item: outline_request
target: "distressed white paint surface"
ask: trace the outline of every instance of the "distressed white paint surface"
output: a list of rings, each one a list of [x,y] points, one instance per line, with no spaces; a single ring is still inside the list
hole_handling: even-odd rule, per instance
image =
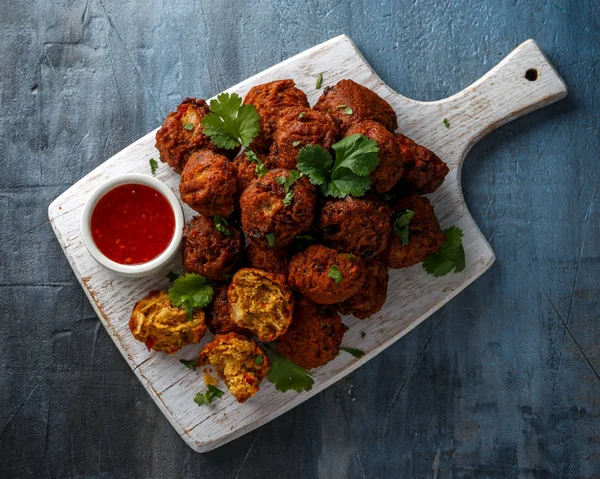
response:
[[[83,205],[89,193],[105,180],[116,175],[132,172],[150,174],[148,159],[158,158],[153,131],[108,160],[70,188],[49,206],[49,216],[56,234],[75,273],[103,324],[129,364],[172,425],[192,448],[201,452],[210,450],[260,426],[314,395],[365,363],[415,327],[485,272],[494,261],[494,253],[474,222],[465,205],[460,186],[460,171],[464,157],[475,142],[504,123],[566,96],[566,86],[532,40],[523,43],[479,81],[452,97],[436,102],[419,102],[408,99],[393,91],[378,78],[348,37],[339,36],[277,65],[229,89],[243,96],[254,85],[278,79],[293,78],[314,105],[322,90],[315,90],[316,74],[323,72],[323,87],[350,78],[374,90],[394,107],[398,115],[399,131],[431,149],[449,164],[450,171],[442,187],[430,196],[443,228],[456,224],[463,230],[467,264],[466,271],[436,279],[426,274],[420,265],[401,270],[391,270],[387,303],[379,314],[363,322],[346,316],[344,320],[350,329],[344,338],[344,345],[357,347],[366,352],[359,361],[347,354],[342,354],[329,364],[314,371],[315,384],[311,392],[279,394],[266,380],[257,395],[243,405],[237,404],[229,394],[210,407],[198,407],[193,401],[194,394],[205,389],[201,374],[184,368],[177,359],[194,357],[202,345],[190,345],[173,356],[147,351],[143,344],[134,340],[128,329],[128,319],[134,303],[152,289],[166,289],[167,281],[162,271],[152,278],[126,279],[113,275],[93,260],[82,243],[80,232],[80,217]],[[156,175],[178,194],[179,176],[162,163]],[[524,75],[529,68],[538,70],[538,80],[529,82]],[[181,271],[180,257],[163,271]],[[450,128],[444,127],[443,118],[449,120]],[[186,218],[193,214],[186,206]]]

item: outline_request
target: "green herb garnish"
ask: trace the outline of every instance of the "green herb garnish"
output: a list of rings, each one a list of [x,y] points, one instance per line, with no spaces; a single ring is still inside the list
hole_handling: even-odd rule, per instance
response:
[[[275,239],[275,238],[273,233],[267,233],[265,236],[267,240],[270,247],[272,247],[274,243]]]
[[[230,236],[231,235],[231,231],[227,228],[228,224],[227,220],[221,216],[217,215],[213,218],[216,230],[226,235],[226,236]]]
[[[158,167],[158,165],[157,161],[153,158],[152,158],[149,160],[149,164],[151,169],[152,174],[154,175]]]
[[[221,398],[224,393],[213,385],[209,385],[206,393],[199,393],[194,397],[194,402],[200,406],[204,405],[208,405],[212,402],[214,398]]]
[[[295,141],[292,143],[294,147],[298,147],[296,146],[300,145],[301,142],[299,141]]]
[[[271,366],[267,377],[270,382],[274,384],[278,391],[285,392],[291,389],[298,392],[307,391],[313,388],[314,380],[310,372],[299,366],[278,352],[269,348],[267,349]]]
[[[347,347],[340,347],[340,349],[352,355],[356,358],[361,358],[365,353],[361,350],[353,348]]]
[[[393,225],[395,233],[400,237],[403,246],[409,245],[409,225],[415,213],[413,210],[407,209],[406,211],[397,213]]]
[[[288,191],[282,201],[285,207],[290,206],[292,202],[294,196],[294,192],[295,191],[291,190],[289,191]]]
[[[298,119],[299,119],[303,118],[306,114],[306,112],[302,112],[298,115]]]
[[[316,85],[316,89],[320,89],[322,85],[323,78],[323,74],[321,73],[320,72],[317,76]]]
[[[353,113],[353,112],[352,108],[348,107],[347,107],[345,108],[344,109],[344,113],[348,115],[352,115]]]
[[[260,132],[260,117],[255,106],[250,104],[242,105],[242,98],[236,94],[222,93],[210,102],[210,113],[204,117],[202,121],[203,133],[211,138],[214,145],[221,148],[232,149],[241,146],[248,146],[251,142]]]
[[[335,283],[338,284],[342,282],[343,281],[343,277],[341,272],[338,266],[336,265],[331,265],[328,271],[328,277],[334,279]]]
[[[212,287],[203,276],[189,273],[179,277],[174,281],[173,286],[168,290],[169,298],[174,306],[183,308],[187,312],[189,320],[193,321],[193,311],[198,308],[204,308],[211,302],[214,292]]]
[[[331,146],[335,152],[335,162],[327,150],[317,145],[307,145],[299,151],[298,162],[298,171],[307,176],[312,184],[320,186],[324,195],[340,198],[350,195],[358,197],[363,196],[370,188],[372,181],[370,174],[379,165],[379,158],[377,153],[379,149],[375,141],[359,134],[351,135]]]
[[[193,130],[194,126],[194,124],[190,123],[185,123],[183,126],[184,129],[189,131]]]
[[[166,276],[170,282],[174,282],[175,280],[179,278],[180,275],[177,274],[171,271],[166,275]]]
[[[189,369],[194,370],[197,364],[197,359],[188,360],[182,359],[178,361]]]
[[[264,362],[264,358],[263,355],[257,355],[254,360],[255,364],[258,365],[262,364]]]
[[[443,121],[443,122],[446,128],[449,128],[450,127],[450,123],[445,117]]]
[[[436,277],[444,276],[453,270],[458,273],[464,270],[466,265],[465,254],[462,242],[463,234],[460,228],[453,226],[444,231],[445,241],[438,253],[432,254],[426,257],[422,264],[426,272]]]
[[[251,163],[255,163],[256,165],[255,171],[259,179],[263,177],[268,171],[268,170],[264,164],[256,154],[255,152],[249,149],[245,149],[245,154],[248,159]]]

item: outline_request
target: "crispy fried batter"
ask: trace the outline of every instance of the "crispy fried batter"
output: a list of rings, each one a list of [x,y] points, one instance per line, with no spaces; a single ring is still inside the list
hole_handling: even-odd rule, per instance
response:
[[[230,236],[216,230],[214,219],[201,215],[196,215],[185,226],[183,232],[182,252],[184,271],[188,273],[197,273],[211,280],[222,280],[224,275],[231,273],[242,255],[244,244],[242,232],[233,222],[229,220],[228,228]]]
[[[179,188],[182,201],[196,211],[207,216],[221,215],[226,217],[234,210],[234,197],[236,190],[236,180],[232,163],[225,157],[208,150],[202,150],[191,154],[181,175]]]
[[[252,268],[244,268],[237,271],[228,290],[228,297],[232,319],[238,327],[249,329],[254,332],[260,341],[273,341],[287,330],[292,320],[294,301],[292,294],[283,276]]]
[[[244,100],[244,104],[251,104],[255,106],[261,118],[261,132],[257,138],[255,138],[250,146],[254,151],[264,153],[268,152],[272,141],[272,137],[276,127],[276,123],[280,113],[285,107],[302,107],[309,108],[309,104],[305,93],[301,90],[295,87],[295,82],[290,79],[284,79],[258,85],[250,89]]]
[[[386,301],[387,295],[387,289],[389,276],[387,267],[381,259],[374,258],[365,262],[365,280],[360,290],[353,296],[337,306],[339,310],[343,315],[351,314],[360,319],[365,319],[380,311]]]
[[[269,164],[276,168],[296,169],[299,151],[305,146],[310,145],[320,145],[328,151],[339,136],[339,131],[336,125],[328,114],[314,110],[310,108],[296,107],[285,109],[277,121],[269,156]]]
[[[419,145],[409,138],[397,132],[395,136],[400,147],[402,154],[404,170],[402,177],[402,182],[410,189],[421,194],[428,194],[437,190],[444,180],[449,171],[447,165],[436,155],[430,150],[423,146]]]
[[[286,193],[283,185],[279,184],[277,180],[282,177],[289,178],[289,170],[281,169],[275,169],[268,172],[263,178],[255,180],[244,191],[240,200],[242,227],[247,236],[249,241],[265,248],[270,247],[266,234],[272,234],[274,239],[273,247],[283,247],[290,243],[295,236],[309,229],[312,225],[316,203],[316,195],[315,188],[306,177],[301,177],[290,186],[294,196],[288,206],[283,203]]]
[[[169,354],[173,354],[184,346],[191,343],[199,343],[206,330],[204,312],[200,309],[194,310],[192,322],[190,321],[185,310],[172,305],[167,292],[153,290],[149,292],[147,296],[135,304],[129,322],[129,327],[135,339],[145,343],[148,349],[152,349],[156,351],[163,351]]]
[[[250,267],[274,273],[281,274],[287,277],[288,263],[288,252],[286,249],[270,248],[264,248],[252,243],[248,245],[246,250],[248,258],[248,262]]]
[[[332,116],[343,134],[352,126],[365,120],[373,120],[379,122],[387,129],[392,132],[398,128],[396,113],[388,103],[371,90],[351,80],[342,80],[334,86],[325,88],[314,109],[325,112]]]
[[[302,297],[296,301],[294,311],[294,319],[289,329],[277,342],[277,350],[298,365],[306,369],[312,369],[326,364],[338,355],[343,337],[348,328],[343,323],[340,317],[333,308],[320,306],[306,298]]]
[[[429,200],[415,193],[399,198],[393,208],[397,212],[403,212],[408,209],[416,212],[409,225],[409,245],[404,246],[399,236],[392,230],[386,251],[382,255],[389,268],[405,268],[421,262],[430,254],[435,253],[440,249],[444,242],[444,236]]]
[[[349,254],[341,253],[321,245],[312,245],[305,250],[297,254],[291,259],[289,267],[288,281],[291,288],[319,304],[332,304],[342,302],[349,298],[358,292],[364,281],[364,262],[360,257]],[[337,266],[342,276],[342,282],[336,283],[334,278],[329,276],[332,266]]]
[[[229,390],[238,402],[242,403],[258,392],[261,381],[266,377],[270,367],[267,355],[255,342],[241,335],[232,332],[225,335],[218,334],[210,343],[206,344],[200,353],[199,364],[209,364],[215,367],[219,376],[224,380]],[[262,360],[256,359],[262,356]]]
[[[366,120],[352,126],[347,132],[345,136],[349,136],[353,134],[361,134],[375,141],[379,148],[378,156],[380,161],[376,168],[371,174],[373,181],[373,186],[378,193],[384,193],[390,190],[400,179],[403,173],[403,161],[400,146],[394,135],[379,123],[371,120]]]
[[[324,241],[328,246],[341,252],[350,253],[366,257],[376,256],[386,248],[391,229],[390,222],[392,210],[375,196],[359,198],[348,196],[343,199],[336,199],[326,202],[321,213],[320,225]]]

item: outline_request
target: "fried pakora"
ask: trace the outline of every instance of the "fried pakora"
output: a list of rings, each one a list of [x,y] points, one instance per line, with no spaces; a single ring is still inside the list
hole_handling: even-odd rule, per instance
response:
[[[299,178],[290,186],[287,192],[283,183],[290,176],[290,171],[285,169],[275,169],[268,172],[263,178],[253,181],[242,194],[240,201],[242,228],[250,241],[264,248],[271,247],[283,247],[290,243],[295,236],[309,229],[313,222],[316,203],[316,192],[315,188],[306,177]]]
[[[380,161],[376,168],[371,174],[373,181],[373,186],[378,193],[384,193],[390,190],[401,178],[404,170],[401,149],[396,137],[382,125],[376,121],[366,120],[352,126],[347,132],[345,136],[349,136],[355,134],[359,134],[367,137],[375,141],[379,147],[378,156]]]
[[[398,128],[396,113],[388,102],[371,90],[351,80],[344,80],[339,81],[335,86],[326,88],[314,107],[315,110],[328,113],[336,123],[343,134],[352,126],[366,120],[372,120],[381,124],[387,129],[392,132]]]
[[[342,199],[336,199],[326,202],[322,209],[320,221],[320,225],[324,241],[328,246],[341,252],[350,253],[360,256],[371,257],[379,254],[386,248],[391,229],[390,221],[393,211],[384,203],[374,196],[358,198],[348,196]]]
[[[129,328],[136,340],[144,342],[147,348],[172,354],[188,344],[199,343],[206,330],[204,310],[198,309],[194,310],[191,321],[184,309],[172,305],[167,292],[154,290],[149,292],[146,296],[135,304],[129,322]]]
[[[354,295],[347,300],[337,306],[339,310],[344,315],[351,314],[360,319],[365,319],[380,311],[386,301],[389,276],[388,270],[386,265],[380,258],[374,258],[365,262],[365,280],[360,290]]]
[[[260,347],[253,341],[241,335],[232,332],[224,335],[218,333],[213,340],[204,346],[200,353],[198,363],[204,365],[211,365],[215,367],[219,376],[224,380],[229,390],[239,403],[243,403],[258,392],[260,383],[267,375],[270,368],[268,357]]]
[[[240,328],[246,328],[254,332],[260,341],[272,341],[285,333],[292,321],[294,302],[292,294],[283,276],[252,268],[242,268],[235,273],[228,291],[228,299],[233,322]]]
[[[339,137],[339,131],[335,123],[328,114],[308,108],[297,107],[285,109],[277,121],[269,156],[269,163],[277,168],[295,169],[297,167],[299,151],[306,145],[320,145],[328,151]]]
[[[272,248],[263,248],[250,242],[246,250],[248,261],[250,267],[274,273],[281,274],[287,277],[288,262],[288,253],[286,249]]]
[[[231,311],[228,299],[228,288],[229,284],[222,283],[213,286],[214,293],[213,300],[206,310],[206,324],[210,332],[214,334],[225,334],[233,332],[249,337],[254,335],[253,331],[243,328],[239,328],[231,318]]]
[[[445,240],[444,235],[440,227],[433,208],[428,199],[415,193],[412,193],[397,200],[393,208],[396,213],[402,213],[408,210],[414,211],[414,215],[408,225],[409,233],[409,241],[407,245],[403,245],[401,238],[396,232],[392,231],[388,245],[382,256],[389,268],[405,268],[420,263],[430,254],[438,252]]]
[[[196,211],[206,216],[213,216],[218,215],[226,217],[234,210],[234,196],[236,192],[236,180],[232,163],[225,157],[208,150],[202,150],[191,154],[181,174],[179,188],[182,201]]]
[[[342,253],[322,245],[312,245],[305,250],[295,255],[290,261],[288,277],[288,283],[293,290],[297,291],[318,304],[331,304],[343,302],[358,292],[364,281],[364,262],[360,257],[350,254]]]
[[[230,220],[227,226],[228,235],[216,229],[214,218],[207,217],[202,215],[196,215],[184,227],[183,231],[182,252],[184,271],[188,273],[194,273],[199,274],[211,280],[222,280],[224,276],[231,273],[242,256],[244,245],[243,235],[239,228]]]
[[[269,151],[278,118],[282,109],[289,107],[302,107],[309,108],[309,104],[305,93],[301,90],[295,87],[295,82],[290,79],[284,79],[270,82],[252,87],[248,92],[244,100],[244,104],[251,104],[255,106],[260,116],[261,131],[257,138],[254,139],[250,146],[255,152],[266,153]]]
[[[436,155],[432,151],[401,134],[397,133],[395,136],[401,150],[404,170],[402,176],[402,182],[405,187],[420,194],[428,194],[437,190],[444,180],[449,171],[448,166]]]
[[[292,324],[285,334],[278,339],[276,346],[278,351],[298,365],[306,369],[312,369],[326,364],[338,355],[344,334],[349,329],[344,324],[340,317],[332,307],[324,307],[315,303],[304,297],[302,297],[296,301],[294,309],[294,318]]]

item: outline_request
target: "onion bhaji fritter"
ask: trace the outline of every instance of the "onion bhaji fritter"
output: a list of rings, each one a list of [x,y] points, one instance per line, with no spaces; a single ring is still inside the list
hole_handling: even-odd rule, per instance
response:
[[[332,117],[343,134],[353,125],[366,120],[373,120],[381,124],[387,129],[392,132],[398,128],[396,113],[389,104],[373,91],[351,80],[340,80],[334,87],[326,87],[323,93],[314,107],[315,110],[326,112]]]
[[[351,254],[341,253],[321,245],[312,245],[305,250],[295,255],[290,261],[288,277],[289,284],[292,289],[299,292],[316,303],[321,304],[331,304],[343,302],[358,292],[364,281],[364,261],[359,257]]]
[[[437,190],[444,180],[449,171],[447,165],[436,155],[430,150],[425,147],[418,144],[409,138],[401,134],[397,133],[395,136],[401,150],[403,161],[404,171],[402,177],[402,181],[409,189],[421,194],[428,194]]]
[[[324,241],[328,246],[341,252],[350,253],[360,256],[369,257],[376,256],[386,248],[391,230],[390,220],[392,215],[392,210],[384,203],[374,196],[358,198],[347,196],[342,199],[336,199],[326,202],[321,212],[320,225]]]
[[[285,333],[292,321],[294,302],[292,294],[283,276],[252,268],[242,268],[235,273],[228,291],[228,298],[232,319],[238,327],[246,328],[254,332],[260,341],[272,341]]]
[[[270,164],[277,168],[296,169],[298,160],[298,153],[306,145],[320,145],[328,151],[339,136],[339,131],[335,123],[328,114],[308,108],[297,107],[295,108],[288,108],[283,111],[277,122],[272,144],[270,150]]]
[[[144,343],[149,350],[163,351],[169,354],[173,354],[184,346],[191,343],[199,343],[206,330],[204,312],[200,309],[194,310],[191,322],[186,311],[181,308],[173,306],[167,292],[153,290],[149,292],[147,296],[136,303],[129,320],[129,327],[135,339]]]
[[[273,273],[281,274],[287,277],[288,264],[289,262],[287,249],[271,248],[263,248],[250,242],[246,250],[248,259],[248,263],[251,268],[259,269]]]
[[[266,377],[270,367],[268,357],[260,347],[253,341],[241,335],[232,332],[224,335],[218,333],[211,342],[205,345],[200,353],[198,363],[204,365],[211,365],[215,367],[219,376],[224,380],[229,390],[238,402],[242,403],[258,392],[261,381]]]
[[[404,170],[401,149],[396,137],[378,122],[370,120],[366,120],[352,126],[347,132],[345,136],[349,136],[355,134],[361,134],[375,141],[379,147],[378,156],[380,161],[376,168],[371,174],[373,181],[373,186],[378,193],[384,193],[390,190],[401,178]]]
[[[210,112],[208,104],[203,99],[187,98],[178,106],[176,111],[168,114],[156,136],[156,147],[159,151],[161,161],[166,163],[178,173],[183,170],[190,155],[195,151],[206,148],[216,150],[209,137],[204,135],[201,123],[204,116]]]
[[[244,242],[242,231],[230,221],[227,228],[231,234],[227,235],[217,230],[213,219],[202,215],[196,215],[184,226],[183,233],[182,252],[184,271],[188,273],[194,273],[199,274],[211,280],[222,280],[224,275],[231,273],[243,254]]]
[[[276,347],[278,351],[298,365],[306,369],[312,369],[326,364],[335,358],[339,353],[343,337],[348,328],[342,321],[340,317],[333,308],[320,306],[306,298],[302,297],[296,301],[294,311],[294,319],[290,327],[285,334],[278,339]]]
[[[256,164],[251,162],[245,154],[242,154],[235,158],[232,162],[236,182],[237,196],[241,195],[243,192],[258,176],[256,172]],[[267,154],[257,154],[258,158],[265,163],[267,160]]]
[[[295,82],[290,79],[284,79],[258,85],[250,89],[244,99],[244,104],[251,104],[255,106],[260,116],[261,121],[261,131],[257,138],[254,139],[250,146],[255,152],[265,153],[269,151],[278,118],[281,110],[287,107],[302,107],[309,108],[309,104],[305,93],[301,90],[295,87]]]
[[[253,181],[242,194],[240,201],[242,228],[250,241],[264,248],[271,246],[282,247],[290,243],[295,236],[309,229],[313,221],[316,203],[316,193],[315,188],[306,177],[301,177],[292,184],[289,191],[293,191],[293,195],[288,206],[282,202],[288,193],[278,181],[281,177],[288,178],[290,173],[287,169],[275,169],[269,171],[263,178]],[[272,235],[272,245],[270,245],[267,235]]]
[[[389,268],[405,268],[421,262],[430,254],[438,252],[444,242],[445,238],[434,213],[434,209],[427,198],[414,193],[412,193],[397,200],[393,208],[397,212],[403,212],[410,209],[415,212],[409,225],[409,242],[405,247],[398,235],[392,230],[388,246],[382,255]]]
[[[234,210],[234,197],[236,190],[236,180],[232,163],[225,157],[208,150],[202,150],[191,154],[181,175],[179,188],[182,201],[196,211],[207,216],[221,215],[226,217]]]
[[[389,275],[387,266],[380,258],[374,258],[365,262],[365,280],[360,290],[356,294],[337,306],[340,312],[345,315],[351,314],[360,319],[365,319],[380,311],[386,300]]]
[[[225,334],[233,332],[249,337],[253,337],[254,333],[247,329],[238,327],[235,322],[231,319],[231,311],[228,299],[228,284],[222,283],[213,286],[214,292],[213,301],[206,310],[206,324],[209,330],[214,334]]]

